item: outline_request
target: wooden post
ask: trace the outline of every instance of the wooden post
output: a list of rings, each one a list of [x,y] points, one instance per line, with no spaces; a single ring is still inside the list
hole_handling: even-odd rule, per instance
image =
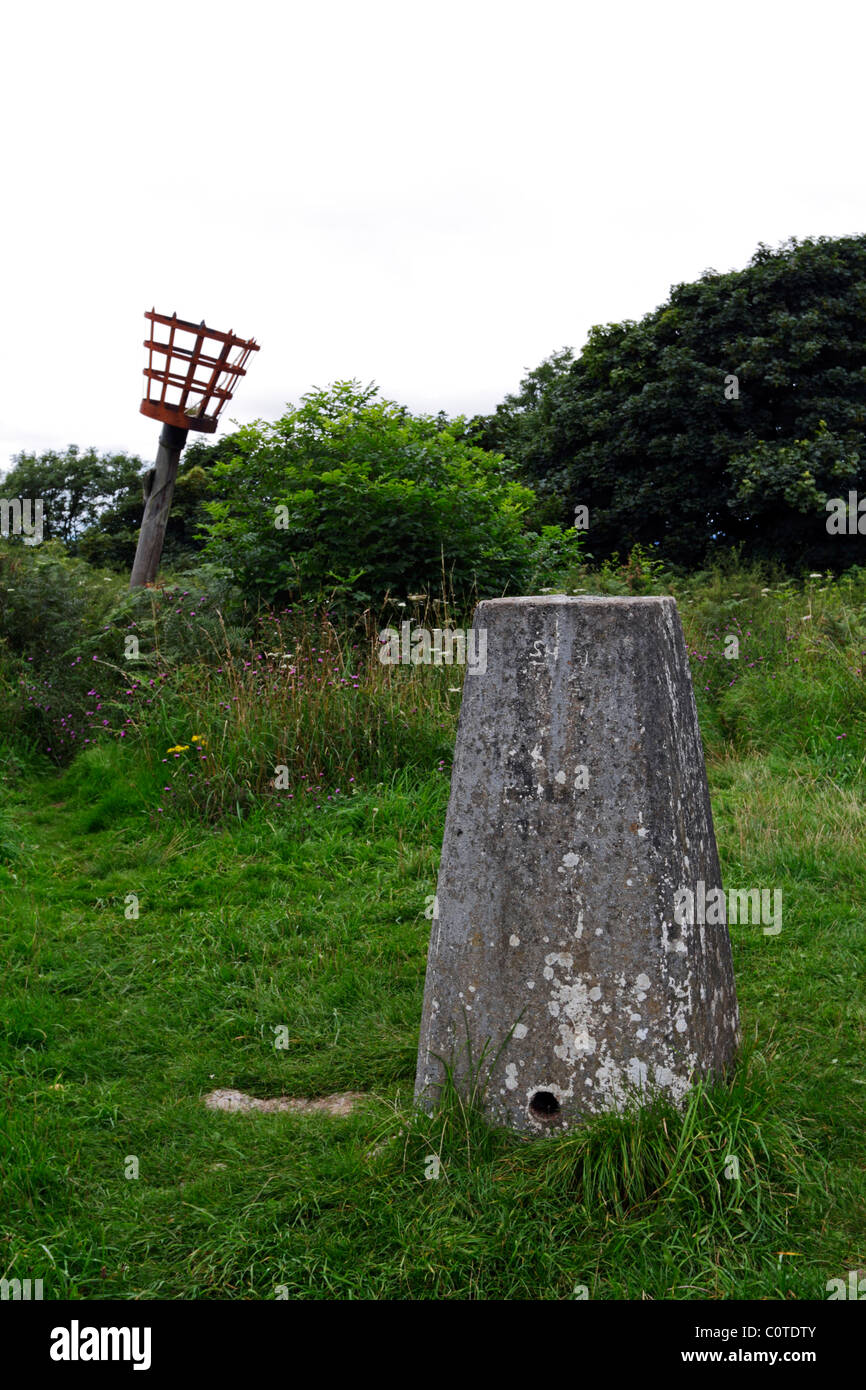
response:
[[[181,453],[187,439],[188,430],[165,423],[162,428],[156,460],[145,505],[138,543],[130,581],[130,589],[147,585],[155,581],[160,563]]]

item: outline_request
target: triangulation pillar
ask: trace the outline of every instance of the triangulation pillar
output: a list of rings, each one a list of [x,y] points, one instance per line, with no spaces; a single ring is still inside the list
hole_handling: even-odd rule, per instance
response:
[[[623,1106],[629,1094],[645,1098],[659,1091],[679,1102],[698,1075],[718,1074],[733,1057],[738,1043],[738,1014],[727,926],[681,922],[676,895],[684,889],[707,893],[722,886],[701,743],[681,623],[673,598],[548,597],[490,600],[477,606],[473,627],[487,634],[486,670],[467,670],[430,941],[415,1093],[426,1109],[435,1105],[447,1063],[464,1092],[472,1086],[470,1056],[489,1119],[529,1133],[569,1127],[589,1113]]]

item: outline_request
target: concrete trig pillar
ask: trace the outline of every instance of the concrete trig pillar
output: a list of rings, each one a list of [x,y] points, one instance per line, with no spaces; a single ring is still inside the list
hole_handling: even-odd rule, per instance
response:
[[[472,626],[487,633],[487,670],[466,673],[429,950],[416,1084],[419,1103],[431,1109],[450,1064],[461,1088],[467,1088],[469,1047],[476,1067],[482,1054],[483,1108],[492,1121],[531,1132],[570,1127],[588,1113],[622,1106],[628,1095],[660,1092],[679,1102],[697,1075],[718,1074],[734,1055],[738,1042],[738,1014],[727,926],[680,922],[675,896],[681,890],[722,886],[701,742],[681,623],[673,598],[548,597],[491,600],[479,603]]]

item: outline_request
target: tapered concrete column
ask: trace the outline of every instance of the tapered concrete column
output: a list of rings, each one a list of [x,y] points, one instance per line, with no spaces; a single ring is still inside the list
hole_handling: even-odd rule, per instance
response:
[[[492,1121],[536,1133],[575,1125],[585,1114],[622,1106],[630,1093],[645,1098],[658,1090],[679,1102],[697,1075],[719,1072],[733,1057],[738,1041],[738,1015],[727,926],[680,924],[675,894],[702,881],[708,893],[721,879],[688,661],[676,604],[672,598],[539,598],[496,599],[479,604],[472,625],[487,632],[487,671],[466,674],[429,950],[415,1095],[428,1110],[436,1103],[447,1062],[463,1089],[470,1085],[469,1051],[485,1085],[483,1107]]]

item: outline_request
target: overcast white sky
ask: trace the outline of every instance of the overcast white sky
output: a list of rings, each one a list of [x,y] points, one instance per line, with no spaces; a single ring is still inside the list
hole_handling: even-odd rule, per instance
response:
[[[864,20],[854,0],[598,3],[556,0],[435,0],[353,0],[150,0],[144,4],[28,0],[5,7],[0,62],[3,164],[0,468],[18,451],[77,445],[154,455],[160,425],[139,415],[147,307],[254,337],[262,344],[223,419],[272,419],[314,385],[356,376],[417,411],[468,413],[490,409],[549,353],[565,344],[580,348],[592,324],[639,317],[662,302],[675,282],[745,265],[760,240],[775,246],[790,235],[850,235],[866,231],[863,90]]]

